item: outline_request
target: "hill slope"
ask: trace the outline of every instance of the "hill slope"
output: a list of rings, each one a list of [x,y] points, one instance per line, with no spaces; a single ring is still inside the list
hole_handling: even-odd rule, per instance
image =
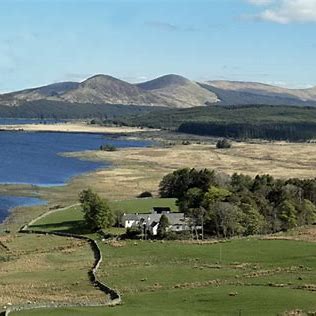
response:
[[[75,89],[80,85],[76,82],[61,82],[57,83],[48,85],[36,88],[22,90],[22,91],[13,92],[0,95],[0,105],[17,106],[21,104],[26,102],[33,101],[50,98],[51,97],[55,97],[68,91]]]
[[[219,101],[216,94],[204,88],[195,82],[189,80],[183,77],[176,75],[166,75],[150,81],[136,85],[141,88],[151,92],[157,96],[161,98],[167,102],[171,102],[174,106],[179,108],[201,106],[205,105],[207,103],[215,103]]]
[[[104,103],[111,104],[148,105],[162,105],[162,100],[158,97],[134,85],[107,75],[96,75],[79,84],[77,88],[66,92],[58,97],[68,102],[74,103],[76,102],[81,103],[100,104]]]
[[[217,95],[221,100],[223,104],[235,105],[256,104],[285,105],[316,105],[316,87],[308,89],[291,89],[259,83],[253,82],[225,81],[208,81],[201,85],[203,88],[208,89]]]
[[[248,105],[252,104],[275,105],[306,106],[316,106],[316,88],[304,89],[288,89],[259,83],[230,81],[208,81],[204,83],[195,82],[181,76],[172,74],[160,77],[153,80],[137,84],[132,84],[107,75],[96,75],[80,83],[76,82],[63,82],[36,88],[19,91],[0,95],[0,105],[7,106],[19,106],[28,102],[39,101],[43,102],[54,101],[67,103],[94,104],[102,105],[114,104],[148,106],[164,106],[170,108],[187,108],[218,104],[221,105]]]
[[[185,78],[175,75],[167,75],[154,80],[139,84],[132,84],[107,75],[96,75],[80,83],[70,82],[55,84],[43,87],[31,89],[0,95],[0,105],[13,106],[17,106],[26,102],[42,100],[49,101],[55,101],[71,103],[90,104],[112,104],[135,105],[158,106],[166,106],[172,108],[185,108],[197,106],[202,106],[208,103],[213,103],[218,101],[217,96],[212,92],[205,89],[196,83]]]

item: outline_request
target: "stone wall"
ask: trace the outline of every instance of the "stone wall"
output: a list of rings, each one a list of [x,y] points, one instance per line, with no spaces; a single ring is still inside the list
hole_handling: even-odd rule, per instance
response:
[[[113,306],[121,304],[121,297],[118,291],[115,290],[106,285],[104,282],[100,281],[97,275],[98,270],[102,261],[102,253],[98,245],[97,241],[91,238],[84,236],[74,234],[58,232],[46,232],[35,230],[29,229],[28,227],[37,221],[40,218],[37,218],[28,225],[23,226],[20,230],[20,233],[29,234],[52,235],[74,238],[84,240],[89,243],[93,252],[95,260],[92,269],[88,273],[91,284],[96,287],[101,291],[108,297],[110,298],[110,302],[106,303],[101,306]],[[16,306],[8,307],[6,311],[0,312],[0,316],[8,316],[11,312],[24,310],[25,309],[53,308],[68,307],[77,307],[80,305],[56,305],[49,304],[45,305],[40,305]],[[92,307],[96,305],[91,305]]]

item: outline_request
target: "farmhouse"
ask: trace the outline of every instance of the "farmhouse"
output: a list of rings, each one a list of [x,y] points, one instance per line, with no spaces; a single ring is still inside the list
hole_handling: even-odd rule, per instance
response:
[[[171,212],[170,208],[166,207],[154,207],[151,212],[147,213],[124,214],[122,218],[122,225],[126,228],[137,227],[142,228],[147,230],[151,235],[156,236],[159,223],[161,216],[164,215],[168,218],[170,225],[168,229],[170,231],[179,232],[189,230],[188,220],[185,218],[184,213],[175,213]]]

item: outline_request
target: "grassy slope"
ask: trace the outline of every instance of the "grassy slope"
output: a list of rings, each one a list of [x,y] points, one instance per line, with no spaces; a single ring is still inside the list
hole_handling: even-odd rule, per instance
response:
[[[316,264],[314,250],[315,244],[297,241],[243,239],[224,243],[199,245],[174,242],[138,242],[136,246],[135,242],[107,245],[103,245],[104,262],[101,268],[100,275],[112,286],[119,288],[123,295],[124,305],[109,309],[100,308],[94,309],[66,309],[50,311],[45,311],[45,315],[195,315],[237,315],[241,311],[242,315],[275,315],[281,312],[298,308],[306,310],[316,310],[315,292],[295,289],[298,285],[316,283]],[[18,315],[43,315],[43,311],[22,312]],[[283,287],[274,287],[267,284],[283,284]],[[237,292],[236,296],[228,295]],[[222,259],[220,263],[220,252]]]
[[[233,315],[242,311],[242,315],[274,315],[281,312],[298,308],[306,310],[316,310],[315,292],[297,288],[310,284],[315,287],[316,281],[316,258],[314,250],[316,244],[302,241],[286,240],[260,240],[253,238],[228,241],[223,243],[201,244],[178,242],[123,241],[119,242],[101,243],[101,248],[104,260],[99,271],[100,277],[112,287],[119,289],[123,297],[124,305],[111,309],[97,308],[65,309],[45,311],[45,315],[154,315],[207,315],[211,314],[222,315]],[[78,216],[78,208],[73,210],[54,214],[41,221],[42,228],[46,229],[48,224],[54,224],[57,231],[64,226],[58,227],[58,221],[66,219],[73,219],[73,215]],[[19,313],[23,315],[43,315],[43,310]],[[236,292],[237,296],[228,295]]]
[[[83,212],[82,214],[80,206],[76,206],[63,211],[59,211],[51,214],[43,218],[35,223],[31,228],[44,230],[47,231],[55,231],[55,230],[67,232],[71,232],[78,233],[78,229],[82,233],[84,233]],[[119,201],[114,201],[110,202],[110,205],[113,210],[121,211],[126,213],[141,212],[149,212],[153,207],[157,206],[166,207],[170,207],[173,211],[177,211],[177,207],[175,204],[176,199],[167,199],[151,198],[149,199],[139,199]],[[115,232],[114,228],[111,232]]]
[[[1,237],[2,242],[7,246],[8,251],[0,247],[0,308],[6,304],[10,303],[15,304],[27,304],[29,301],[38,303],[47,302],[72,303],[86,303],[90,301],[101,302],[105,300],[104,294],[91,286],[87,273],[93,263],[93,257],[91,249],[87,243],[68,238],[53,236],[25,235],[13,235]]]

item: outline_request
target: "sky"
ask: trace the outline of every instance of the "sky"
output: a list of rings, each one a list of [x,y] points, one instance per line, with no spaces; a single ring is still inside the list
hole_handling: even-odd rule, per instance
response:
[[[316,0],[98,0],[0,0],[0,92],[6,92],[63,81],[81,81],[95,74],[108,74],[130,82],[142,82],[165,74],[176,73],[197,81],[218,80],[256,81],[294,88],[304,88],[316,85]]]

